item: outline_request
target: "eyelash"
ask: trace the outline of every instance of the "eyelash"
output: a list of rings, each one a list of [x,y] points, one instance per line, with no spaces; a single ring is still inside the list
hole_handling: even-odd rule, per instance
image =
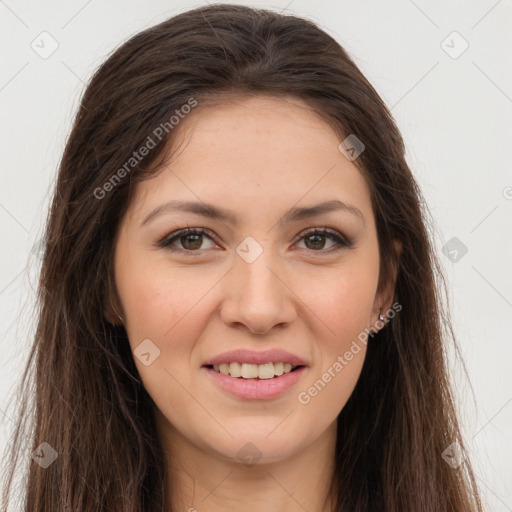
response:
[[[205,235],[213,241],[215,242],[213,234],[207,228],[186,228],[173,232],[157,243],[160,248],[165,248],[173,252],[184,252],[191,256],[196,256],[192,253],[200,253],[204,250],[191,250],[176,248],[171,245],[175,240],[187,235]],[[325,236],[335,242],[338,246],[325,250],[309,250],[310,252],[317,253],[331,253],[346,248],[350,248],[354,245],[350,240],[341,236],[338,232],[328,228],[317,229],[319,228],[313,228],[301,234],[299,241],[308,236],[317,235]]]

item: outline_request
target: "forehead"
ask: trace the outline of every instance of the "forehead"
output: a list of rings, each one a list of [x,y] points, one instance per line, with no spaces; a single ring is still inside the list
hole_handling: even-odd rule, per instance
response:
[[[339,138],[328,123],[310,106],[299,98],[291,97],[254,96],[245,99],[241,98],[228,102],[201,105],[182,120],[176,139],[173,144],[177,148],[184,150],[186,145],[193,144],[195,154],[198,154],[199,147],[203,143],[209,143],[203,148],[208,154],[219,148],[229,148],[230,152],[225,157],[250,154],[263,159],[267,153],[272,158],[278,156],[282,160],[287,154],[290,159],[295,154],[299,154],[304,146],[314,146],[317,152],[324,150],[334,144],[337,148]]]
[[[366,215],[371,214],[369,190],[362,172],[337,149],[341,140],[329,124],[318,115],[313,108],[299,99],[291,97],[279,98],[262,96],[215,105],[199,106],[182,120],[173,143],[172,157],[162,171],[150,180],[137,184],[136,203],[141,214],[156,204],[173,199],[202,201],[230,207],[239,212],[267,212],[301,203],[309,205],[319,202],[336,199],[357,205]]]

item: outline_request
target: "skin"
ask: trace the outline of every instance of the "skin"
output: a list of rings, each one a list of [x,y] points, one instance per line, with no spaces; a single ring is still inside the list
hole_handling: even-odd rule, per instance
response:
[[[258,96],[221,106],[198,108],[180,122],[180,152],[161,174],[137,185],[135,197],[121,223],[115,250],[115,279],[119,300],[117,308],[128,334],[132,351],[147,338],[160,350],[160,355],[146,367],[138,357],[134,358],[144,386],[155,403],[158,433],[169,458],[168,490],[173,510],[287,512],[333,510],[328,488],[332,474],[336,437],[336,419],[357,384],[366,351],[365,345],[308,404],[298,403],[298,392],[305,391],[350,348],[351,344],[391,306],[392,281],[384,297],[376,293],[379,274],[379,246],[368,186],[358,168],[337,149],[341,141],[331,128],[309,107],[298,99]],[[272,400],[245,400],[233,397],[218,388],[201,366],[208,358],[235,348],[255,349],[282,348],[303,357],[310,365],[296,385]],[[234,210],[238,225],[185,212],[165,212],[140,226],[147,215],[170,198],[204,202]],[[277,221],[293,206],[311,206],[335,198],[359,208],[365,220],[341,210],[281,225]],[[172,242],[175,252],[157,245],[159,240],[185,227],[209,229],[216,237],[181,237]],[[248,235],[256,239],[263,253],[250,264],[235,251]],[[320,239],[303,234],[306,229],[329,227],[354,243],[349,249],[320,234]],[[236,453],[249,442],[256,446],[261,457],[251,466],[245,465]],[[116,315],[106,313],[112,323]]]

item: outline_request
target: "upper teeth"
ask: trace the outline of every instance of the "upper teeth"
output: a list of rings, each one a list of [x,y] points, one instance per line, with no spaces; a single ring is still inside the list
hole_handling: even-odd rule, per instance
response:
[[[264,379],[268,379],[290,372],[294,366],[290,363],[285,363],[279,362],[275,363],[255,364],[232,362],[213,365],[214,370],[226,375],[231,375],[231,377],[240,377],[248,379],[255,378]]]

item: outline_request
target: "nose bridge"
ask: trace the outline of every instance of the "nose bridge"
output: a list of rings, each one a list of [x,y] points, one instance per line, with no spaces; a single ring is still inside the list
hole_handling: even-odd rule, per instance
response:
[[[279,256],[272,248],[268,237],[261,244],[252,237],[248,237],[237,247],[227,291],[228,300],[223,309],[223,320],[228,323],[241,323],[247,326],[252,332],[266,332],[277,324],[290,322],[294,316],[294,310],[289,291],[282,281],[285,281]]]
[[[237,248],[237,258],[235,258],[234,268],[236,275],[236,279],[242,288],[239,292],[243,293],[246,299],[251,296],[256,300],[261,299],[275,300],[281,292],[282,283],[277,278],[275,274],[280,267],[278,260],[278,256],[271,246],[269,237],[259,242],[251,237],[247,237]]]

